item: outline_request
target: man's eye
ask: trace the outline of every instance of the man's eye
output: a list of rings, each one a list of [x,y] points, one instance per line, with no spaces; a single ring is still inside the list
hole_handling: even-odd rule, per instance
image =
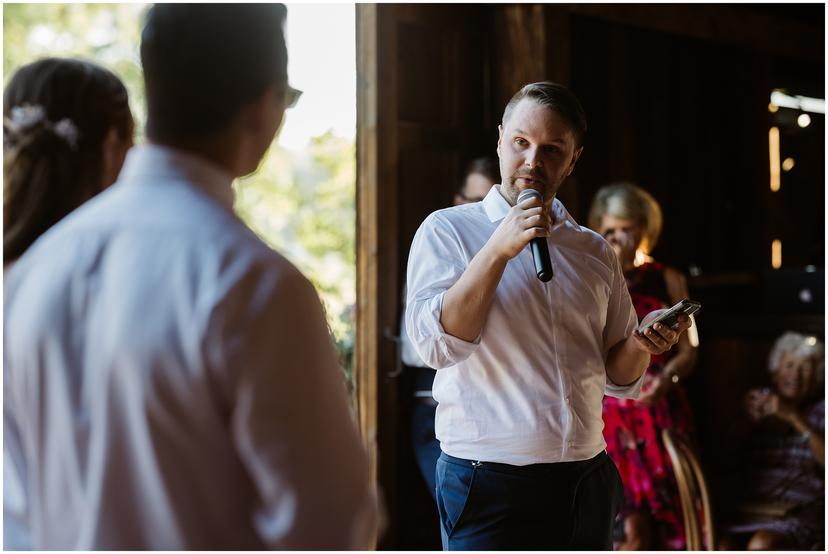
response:
[[[557,147],[553,146],[548,146],[544,148],[544,152],[547,154],[554,154],[558,152],[559,150]]]
[[[522,146],[526,145],[529,143],[524,139],[519,137],[514,139],[515,144]]]

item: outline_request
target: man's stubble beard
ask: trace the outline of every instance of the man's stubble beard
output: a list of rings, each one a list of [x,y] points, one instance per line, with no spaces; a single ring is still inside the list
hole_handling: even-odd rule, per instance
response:
[[[517,205],[517,198],[521,192],[515,184],[515,180],[524,176],[529,176],[524,172],[518,171],[506,179],[501,185],[501,189],[509,199],[512,205]],[[544,206],[551,206],[552,203],[562,183],[563,179],[555,185],[551,187],[548,182],[544,181],[541,189],[534,189],[541,192]]]

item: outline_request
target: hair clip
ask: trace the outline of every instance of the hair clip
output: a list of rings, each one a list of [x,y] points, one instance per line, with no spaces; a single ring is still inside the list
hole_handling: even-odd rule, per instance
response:
[[[69,118],[64,118],[53,125],[52,129],[54,133],[68,144],[72,150],[76,150],[78,146],[79,132],[74,123]]]
[[[25,132],[40,124],[45,123],[48,129],[61,139],[73,150],[77,149],[80,136],[78,128],[69,118],[65,118],[53,124],[46,119],[46,111],[42,105],[27,105],[15,106],[10,111],[10,116],[5,118],[4,125],[11,133],[17,134]]]
[[[10,116],[5,119],[5,124],[11,132],[17,133],[28,129],[35,126],[45,119],[46,113],[44,108],[39,105],[24,105],[12,107],[10,111]]]

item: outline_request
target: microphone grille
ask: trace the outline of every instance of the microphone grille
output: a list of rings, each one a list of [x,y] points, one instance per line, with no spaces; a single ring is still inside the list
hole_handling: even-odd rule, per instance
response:
[[[530,198],[535,197],[542,199],[541,193],[534,189],[526,189],[520,192],[517,199],[517,203],[520,203]]]

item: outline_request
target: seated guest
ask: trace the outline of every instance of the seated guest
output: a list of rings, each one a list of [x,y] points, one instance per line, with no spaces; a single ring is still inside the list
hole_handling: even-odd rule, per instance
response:
[[[23,66],[13,74],[4,92],[4,219],[3,223],[4,268],[8,269],[43,233],[76,208],[115,181],[133,140],[133,119],[129,108],[127,91],[117,76],[102,67],[81,60],[48,58]],[[25,520],[28,508],[16,469],[22,466],[8,455],[4,460],[4,547],[11,550],[31,548],[31,543]],[[6,426],[7,437],[13,431]]]
[[[741,500],[744,507],[753,506],[755,515],[762,512],[768,515],[749,517],[747,522],[731,526],[727,531],[739,538],[746,539],[746,549],[751,550],[794,549],[822,549],[824,545],[825,492],[824,483],[824,345],[818,338],[788,331],[776,340],[769,357],[771,388],[749,390],[745,399],[746,410],[756,425],[748,437],[744,462],[740,465],[744,479]]]
[[[660,437],[661,429],[668,428],[688,436],[693,435],[693,418],[682,383],[696,363],[695,328],[691,328],[679,341],[676,348],[663,354],[653,356],[638,400],[604,397],[604,435],[608,453],[618,467],[624,486],[626,502],[619,517],[615,537],[621,538],[618,547],[625,550],[673,549],[681,550],[686,547],[678,491],[667,453]],[[656,262],[649,257],[657,242],[662,228],[662,212],[657,202],[648,192],[632,184],[617,184],[602,188],[597,192],[589,213],[589,225],[608,241],[618,256],[639,321],[652,310],[668,307],[689,296],[684,274],[675,269]]]

